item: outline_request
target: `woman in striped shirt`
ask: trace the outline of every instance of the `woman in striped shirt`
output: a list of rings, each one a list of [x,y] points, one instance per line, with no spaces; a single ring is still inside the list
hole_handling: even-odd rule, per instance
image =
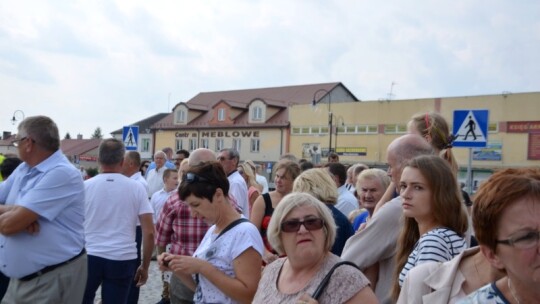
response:
[[[450,260],[466,248],[466,243],[463,238],[468,226],[468,221],[466,213],[461,201],[461,197],[456,178],[447,162],[438,156],[431,155],[429,156],[420,156],[410,161],[403,170],[400,183],[400,195],[402,199],[404,223],[400,236],[396,258],[396,269],[395,274],[396,280],[393,292],[394,299],[397,300],[403,281],[409,270],[419,264],[431,261],[442,262]]]

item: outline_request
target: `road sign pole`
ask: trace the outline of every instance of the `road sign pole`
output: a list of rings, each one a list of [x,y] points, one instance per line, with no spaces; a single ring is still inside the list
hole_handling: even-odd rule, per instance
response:
[[[469,148],[468,166],[467,169],[467,182],[468,192],[471,196],[473,191],[472,171],[472,148]]]

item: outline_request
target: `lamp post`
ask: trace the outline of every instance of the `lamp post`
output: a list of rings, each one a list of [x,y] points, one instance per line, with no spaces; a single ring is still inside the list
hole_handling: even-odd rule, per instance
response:
[[[325,89],[320,89],[314,92],[312,104],[314,106],[319,102],[327,95],[328,97],[328,122],[329,142],[329,155],[332,151],[333,153],[332,146],[332,123],[333,115],[331,111],[331,92]],[[319,93],[322,92],[326,93],[318,102],[316,99],[317,94]]]
[[[23,111],[21,110],[15,110],[12,117],[11,121],[13,125],[18,121],[20,121],[24,120],[25,116]],[[17,116],[19,116],[22,118],[17,119]],[[17,115],[18,114],[20,115]]]
[[[336,116],[335,127],[335,139],[334,148],[337,152],[338,142],[338,133],[340,125],[343,127],[345,124],[344,125],[344,120],[342,116]],[[341,120],[341,125],[340,123]]]

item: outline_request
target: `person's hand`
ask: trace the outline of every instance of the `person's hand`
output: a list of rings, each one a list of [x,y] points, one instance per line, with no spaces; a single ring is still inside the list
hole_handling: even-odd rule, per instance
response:
[[[139,266],[136,272],[134,279],[137,283],[136,286],[139,287],[143,286],[147,281],[148,277],[148,269],[143,268],[142,264],[141,266]]]
[[[203,260],[194,257],[181,255],[169,255],[173,257],[171,259],[169,256],[168,268],[174,272],[177,272],[187,274],[193,274],[200,273],[202,268],[207,262]]]
[[[301,296],[300,296],[296,302],[296,304],[318,304],[319,302],[311,297],[311,296],[306,293],[305,293]]]
[[[165,252],[163,252],[157,256],[157,260],[159,268],[162,271],[171,271],[171,270],[168,266],[170,259],[174,258],[173,257],[173,255],[169,253]]]
[[[40,225],[39,225],[38,221],[36,221],[32,223],[27,227],[26,228],[26,232],[33,235],[38,234],[40,229]]]
[[[355,233],[356,234],[360,232],[366,227],[367,223],[361,223],[359,227]]]

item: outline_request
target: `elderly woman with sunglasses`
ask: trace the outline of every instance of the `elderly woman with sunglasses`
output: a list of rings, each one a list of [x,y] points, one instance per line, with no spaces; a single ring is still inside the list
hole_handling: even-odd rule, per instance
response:
[[[506,169],[493,174],[480,188],[475,197],[473,208],[473,226],[482,252],[493,267],[506,271],[506,276],[484,286],[471,294],[465,299],[457,303],[540,303],[540,244],[539,240],[540,232],[540,168],[523,168],[521,169]]]
[[[279,254],[288,256],[279,259],[265,267],[262,278],[259,284],[253,303],[317,303],[311,296],[332,267],[342,260],[330,252],[336,233],[336,227],[330,210],[321,202],[309,194],[294,192],[284,197],[274,212],[268,228],[268,237],[271,244]],[[318,303],[330,303],[334,304],[345,303],[378,303],[366,277],[355,267],[347,265],[343,265],[335,269],[327,286],[318,299]]]
[[[171,270],[189,288],[195,291],[193,303],[251,303],[260,279],[263,248],[263,242],[257,228],[235,210],[228,200],[229,188],[228,180],[221,164],[212,161],[190,168],[182,180],[178,191],[180,199],[187,203],[192,216],[202,219],[212,225],[208,230],[193,256],[174,255],[165,253],[159,256],[158,261],[161,270]]]

